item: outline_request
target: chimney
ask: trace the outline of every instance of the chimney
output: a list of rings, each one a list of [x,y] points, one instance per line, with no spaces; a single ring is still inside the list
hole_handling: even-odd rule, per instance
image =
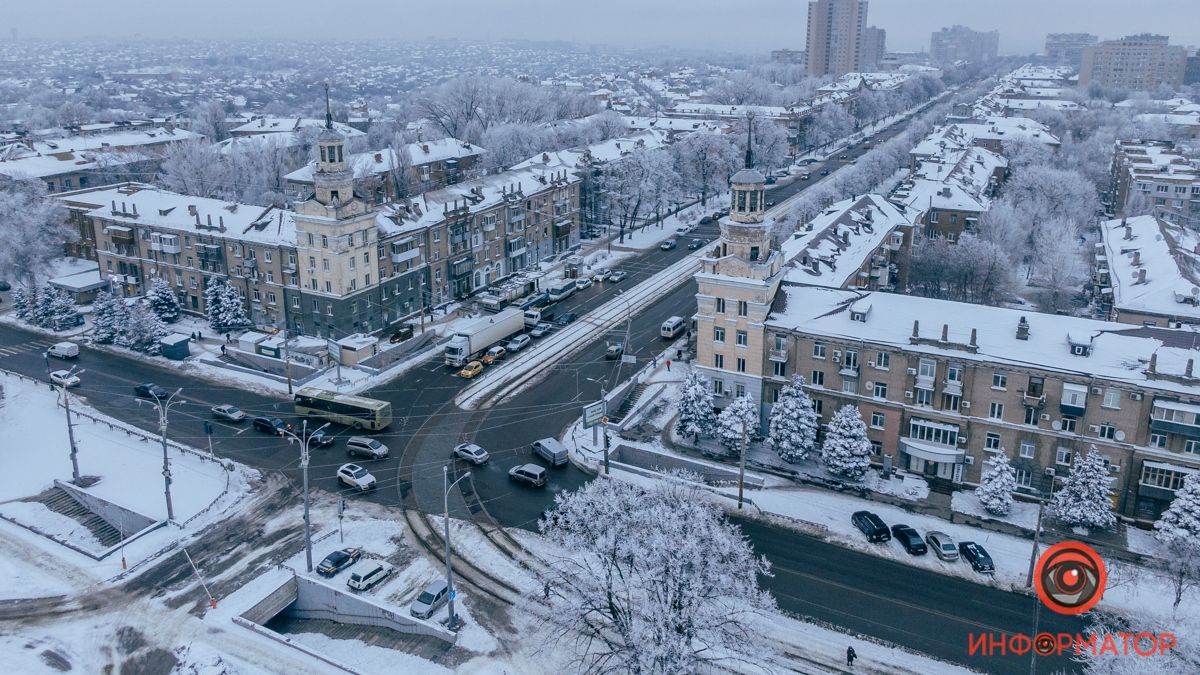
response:
[[[121,212],[123,215],[128,213],[127,209],[126,202],[122,201],[121,208]]]
[[[914,338],[919,338],[919,320],[913,320],[912,337]]]
[[[1157,356],[1157,352],[1153,352],[1150,358],[1148,369],[1147,373],[1154,373],[1156,368]]]
[[[207,227],[211,228],[212,227],[211,214],[207,214]]]
[[[115,200],[112,200],[112,211],[115,215],[117,213],[117,209]]]
[[[941,335],[941,342],[948,342],[948,324],[943,324]]]
[[[1124,239],[1127,240],[1132,240],[1132,228],[1128,225],[1123,226],[1125,230]]]
[[[1144,268],[1138,270],[1137,279],[1137,283],[1141,284],[1146,282],[1147,270]]]
[[[1193,374],[1194,359],[1188,359],[1186,364],[1185,371],[1185,377],[1192,378]]]
[[[1134,251],[1132,263],[1135,266],[1140,266],[1141,264],[1140,255],[1140,251]]]
[[[977,329],[972,328],[970,338],[970,346],[977,347]]]
[[[1016,333],[1016,339],[1021,340],[1028,340],[1029,336],[1030,328],[1026,318],[1022,316],[1019,321]]]
[[[542,156],[542,160],[545,164],[549,162],[549,157],[548,153],[543,153]]]
[[[224,217],[219,215],[219,226],[220,228],[224,228],[223,218]]]
[[[430,152],[428,144],[422,144],[421,147],[423,152],[428,154]]]
[[[188,211],[190,215],[197,215],[198,213],[197,206],[195,205],[188,205]],[[114,203],[114,210],[115,208],[115,201]]]
[[[138,214],[136,203],[135,202],[132,206],[132,212],[135,218],[136,216],[137,218]]]

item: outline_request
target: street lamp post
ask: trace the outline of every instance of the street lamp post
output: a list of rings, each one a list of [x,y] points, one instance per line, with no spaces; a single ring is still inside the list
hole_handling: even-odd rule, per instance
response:
[[[453,631],[456,625],[456,617],[454,607],[455,595],[452,574],[448,498],[450,489],[460,481],[470,476],[470,472],[466,472],[452,483],[447,484],[448,478],[449,466],[443,466],[444,486],[444,527],[446,576],[448,592],[448,602],[449,612],[448,627]]]
[[[307,429],[307,419],[302,421],[300,434],[285,430],[283,432],[288,438],[288,443],[299,442],[301,451],[301,465],[303,480],[304,508],[304,530],[306,561],[307,572],[312,573],[311,525],[310,521],[308,468],[310,456],[309,445],[312,437],[330,425],[327,423],[309,433]]]
[[[168,424],[168,414],[171,407],[186,404],[185,400],[176,398],[182,390],[178,388],[163,401],[156,398],[151,400],[138,398],[139,405],[144,402],[154,407],[159,414],[159,427],[161,444],[163,455],[163,462],[164,492],[166,504],[168,521],[174,521],[174,514],[170,488],[172,481],[170,468],[166,433]]]
[[[73,432],[73,425],[71,416],[70,403],[67,388],[67,380],[73,375],[82,375],[87,370],[76,371],[77,366],[72,366],[67,376],[63,378],[60,387],[64,403],[70,447],[70,457],[72,464],[72,470],[73,474],[72,481],[73,484],[79,484],[80,480],[80,475],[77,456],[77,447]]]

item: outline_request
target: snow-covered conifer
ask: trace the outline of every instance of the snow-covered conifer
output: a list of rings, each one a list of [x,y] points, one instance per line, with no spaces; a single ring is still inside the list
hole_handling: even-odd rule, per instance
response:
[[[1062,488],[1055,494],[1052,511],[1057,519],[1069,525],[1087,527],[1107,528],[1112,526],[1116,519],[1112,511],[1111,490],[1111,478],[1103,457],[1093,445],[1086,454],[1077,453]]]
[[[155,276],[146,295],[151,310],[165,323],[172,323],[178,320],[180,313],[180,306],[177,298],[170,286],[164,279]]]
[[[680,436],[689,437],[696,443],[701,436],[712,435],[714,424],[712,393],[707,379],[693,370],[687,374],[680,390],[679,410],[676,431]]]
[[[858,409],[852,405],[845,405],[836,412],[827,426],[825,439],[821,451],[821,459],[827,469],[834,474],[853,480],[860,480],[869,466],[869,460],[872,450],[866,426]]]
[[[136,304],[129,308],[122,343],[129,349],[146,354],[157,355],[160,351],[159,339],[166,335],[168,331],[164,323],[152,309],[144,304]]]
[[[93,335],[91,339],[100,344],[114,344],[123,332],[126,321],[126,308],[123,300],[107,292],[100,292],[92,304]]]
[[[778,399],[772,409],[769,422],[768,441],[780,458],[789,463],[795,463],[805,459],[815,447],[819,420],[810,397],[803,391],[804,379],[799,375],[793,375],[790,383],[782,388]]]
[[[1016,489],[1015,470],[1011,467],[1007,455],[1002,452],[997,452],[988,462],[981,478],[980,484],[975,493],[983,507],[990,513],[996,515],[1007,515],[1011,507],[1013,500],[1012,493]]]
[[[743,440],[748,441],[749,437],[756,433],[759,425],[759,408],[757,403],[752,397],[744,394],[736,399],[719,414],[717,422],[719,440],[728,451],[735,454],[741,452]]]
[[[213,280],[205,290],[205,298],[210,326],[218,332],[224,332],[234,328],[239,328],[249,325],[242,299],[238,291],[223,280]]]

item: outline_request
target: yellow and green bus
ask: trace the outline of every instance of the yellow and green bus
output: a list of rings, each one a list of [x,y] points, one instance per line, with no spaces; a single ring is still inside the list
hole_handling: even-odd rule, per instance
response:
[[[306,386],[295,393],[294,400],[296,415],[303,417],[315,417],[357,429],[378,430],[385,428],[391,423],[391,404],[387,401],[323,390]]]

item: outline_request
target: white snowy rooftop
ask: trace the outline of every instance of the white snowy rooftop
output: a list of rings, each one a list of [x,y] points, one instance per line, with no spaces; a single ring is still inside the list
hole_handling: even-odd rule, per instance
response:
[[[982,202],[986,200],[992,186],[992,180],[997,172],[1007,168],[1008,162],[1005,158],[987,149],[979,147],[970,147],[965,149],[948,149],[924,159],[912,174],[913,178],[919,178],[952,184],[962,188],[974,197]]]
[[[851,283],[869,256],[873,255],[892,233],[900,228],[911,227],[914,221],[912,212],[889,201],[880,194],[869,194],[844,200],[833,204],[780,244],[785,265],[792,265],[785,277],[785,281],[834,288],[841,288]]]
[[[538,168],[551,169],[575,169],[591,163],[602,164],[616,160],[630,153],[637,148],[655,149],[667,146],[667,131],[659,129],[651,129],[626,136],[555,152],[541,153],[513,166],[512,169]]]
[[[229,130],[233,136],[245,136],[278,133],[286,133],[297,132],[303,129],[311,129],[318,130],[324,128],[326,120],[314,118],[292,118],[265,116]],[[346,124],[338,122],[333,122],[333,128],[347,138],[366,135],[365,133]]]
[[[624,118],[631,130],[640,130],[655,129],[676,132],[691,132],[696,131],[723,132],[728,129],[728,124],[711,120],[683,118],[635,116],[627,116]]]
[[[1122,311],[1186,318],[1193,322],[1200,321],[1200,292],[1194,293],[1194,289],[1200,289],[1200,234],[1150,215],[1110,220],[1101,224],[1101,235],[1112,286],[1114,307]]]
[[[139,150],[174,142],[201,138],[186,129],[149,128],[8,143],[0,147],[0,174],[16,179],[25,178],[42,178],[95,169],[102,164],[122,164],[147,158]]]
[[[423,141],[406,145],[413,167],[435,162],[480,155],[485,152],[484,148],[453,138],[445,138],[434,141]],[[350,154],[347,161],[355,176],[360,177],[394,170],[397,165],[397,156],[390,148],[366,152]],[[286,175],[284,180],[302,183],[312,183],[316,161]]]
[[[936,209],[940,210],[982,213],[988,210],[990,202],[988,198],[972,194],[956,181],[933,180],[918,178],[907,179],[896,188],[891,195],[892,199],[920,212]]]

